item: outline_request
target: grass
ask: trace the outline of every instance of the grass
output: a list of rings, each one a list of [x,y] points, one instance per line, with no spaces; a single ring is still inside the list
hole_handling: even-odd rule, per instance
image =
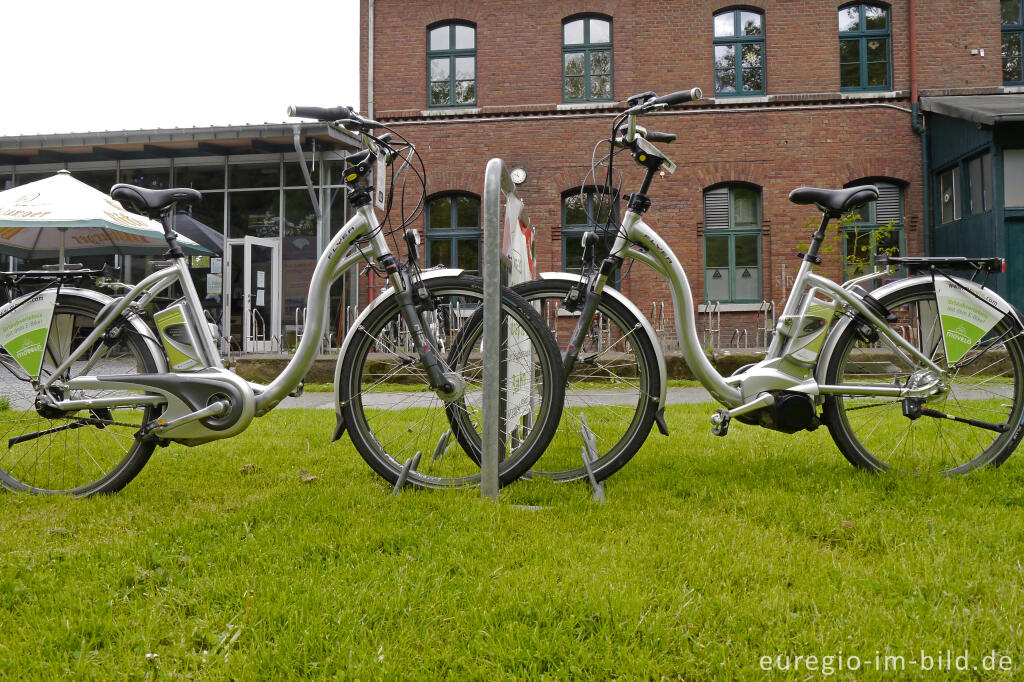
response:
[[[176,446],[159,450],[138,478],[116,496],[84,500],[0,494],[0,679],[82,678],[296,679],[305,677],[530,679],[603,678],[744,679],[765,677],[758,663],[762,655],[905,656],[903,673],[837,672],[837,679],[892,677],[945,678],[915,666],[921,652],[968,651],[977,666],[991,649],[1013,657],[1012,680],[1024,666],[1024,565],[1024,470],[1018,454],[1000,469],[957,480],[867,475],[847,465],[824,430],[792,437],[737,424],[724,440],[708,434],[708,404],[667,408],[671,438],[654,434],[632,463],[607,482],[608,504],[595,505],[586,486],[531,481],[506,488],[498,505],[480,500],[476,492],[407,492],[395,498],[344,440],[329,446],[333,412],[278,410],[237,438],[192,449]]]

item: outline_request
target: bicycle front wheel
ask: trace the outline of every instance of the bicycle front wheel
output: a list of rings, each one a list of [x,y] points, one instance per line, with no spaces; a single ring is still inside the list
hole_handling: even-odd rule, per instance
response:
[[[827,396],[824,405],[825,420],[838,447],[851,464],[876,471],[894,470],[922,474],[964,474],[986,465],[999,465],[1012,453],[1024,432],[1020,427],[1024,410],[1024,331],[1012,316],[1006,316],[956,363],[947,362],[933,284],[924,282],[886,295],[879,300],[896,318],[891,327],[950,375],[948,389],[925,401],[922,406],[929,412],[913,418],[914,404],[892,398],[849,395]],[[893,387],[927,379],[925,367],[881,342],[868,345],[860,340],[852,324],[843,331],[827,364],[826,383]],[[973,420],[969,424],[952,418]]]
[[[623,467],[646,441],[654,422],[661,382],[654,345],[636,315],[614,298],[603,294],[574,366],[566,380],[566,402],[557,434],[541,459],[532,467],[530,475],[544,476],[557,481],[578,480],[588,476],[582,459],[585,446],[584,428],[591,433],[596,450],[590,466],[597,480],[603,480]],[[538,309],[547,326],[552,330],[560,347],[566,344],[579,319],[579,313],[568,312],[563,305],[573,283],[557,280],[537,280],[515,286],[515,290]]]
[[[140,471],[152,454],[155,444],[136,437],[138,429],[156,416],[155,407],[82,409],[71,413],[35,408],[36,391],[25,372],[11,356],[0,350],[0,437],[0,482],[10,490],[38,493],[65,493],[81,496],[119,491]],[[84,373],[92,375],[120,375],[158,372],[160,367],[156,352],[122,316],[109,327],[120,331],[116,338],[102,339],[73,363],[53,386]],[[102,305],[90,297],[70,292],[58,294],[44,353],[41,377],[48,379],[64,360],[93,330]],[[53,394],[60,399],[87,400],[138,395],[124,390],[64,391],[54,387]]]
[[[430,298],[421,315],[442,346],[449,349],[447,364],[466,386],[462,396],[446,403],[431,387],[395,298],[388,300],[367,316],[355,333],[343,360],[338,388],[342,413],[352,441],[361,456],[380,475],[394,485],[407,469],[407,483],[430,488],[473,486],[480,483],[480,429],[483,388],[482,325],[471,322],[482,305],[482,280],[462,275],[425,280]],[[505,324],[499,358],[486,359],[504,364],[506,380],[502,394],[504,410],[499,470],[499,484],[506,485],[526,472],[546,448],[557,425],[564,397],[558,350],[535,310],[507,289],[501,294]]]

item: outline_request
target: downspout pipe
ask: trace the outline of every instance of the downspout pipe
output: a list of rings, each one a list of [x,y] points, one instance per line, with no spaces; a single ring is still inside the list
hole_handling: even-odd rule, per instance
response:
[[[374,0],[368,0],[368,44],[367,71],[367,115],[372,121],[374,118],[374,13]]]
[[[923,229],[926,235],[925,244],[926,255],[932,255],[934,234],[931,228],[931,187],[929,161],[929,142],[927,129],[922,125],[918,89],[918,60],[916,38],[916,25],[915,0],[908,0],[908,25],[910,60],[911,120],[912,129],[919,137],[921,142],[922,166],[923,220]]]

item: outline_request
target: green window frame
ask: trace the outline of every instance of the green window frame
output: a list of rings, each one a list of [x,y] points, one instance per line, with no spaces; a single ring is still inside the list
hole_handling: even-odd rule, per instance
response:
[[[869,3],[858,3],[841,7],[838,11],[839,35],[840,91],[887,91],[892,89],[891,58],[891,15],[888,7]]]
[[[707,189],[704,194],[704,300],[725,303],[749,303],[762,301],[761,204],[761,190],[755,186],[734,184]]]
[[[1007,85],[1024,85],[1024,39],[1024,0],[1001,0],[1000,6],[1002,30],[1001,34],[1002,42],[1001,53],[1002,57],[1003,83]]]
[[[766,92],[765,41],[764,15],[762,11],[747,8],[727,9],[713,16],[714,79],[715,97],[728,97],[762,95]]]
[[[595,262],[599,265],[609,254],[611,240],[607,238],[609,224],[617,224],[619,212],[617,195],[610,201],[605,193],[595,187],[582,187],[563,193],[561,211],[562,234],[561,243],[562,270],[566,272],[580,273],[582,269],[582,259],[583,255],[582,238],[583,234],[590,231],[596,232],[602,237],[596,249]],[[617,286],[618,274],[612,286]]]
[[[475,26],[467,22],[448,22],[427,27],[427,108],[473,107],[477,101]]]
[[[563,101],[567,103],[594,101],[612,101],[614,92],[613,65],[612,19],[601,15],[585,14],[566,18],[562,23],[563,43],[562,77],[563,83]]]
[[[479,274],[481,270],[481,255],[480,198],[476,195],[466,192],[451,192],[438,195],[428,200],[425,214],[426,236],[426,261],[428,266],[440,266],[465,269],[469,274]]]
[[[843,275],[845,281],[874,270],[874,256],[883,253],[895,256],[905,253],[905,213],[904,188],[897,184],[866,179],[850,183],[849,187],[864,184],[873,184],[879,189],[879,197],[858,208],[844,221],[843,238]],[[891,220],[892,226],[888,227]]]

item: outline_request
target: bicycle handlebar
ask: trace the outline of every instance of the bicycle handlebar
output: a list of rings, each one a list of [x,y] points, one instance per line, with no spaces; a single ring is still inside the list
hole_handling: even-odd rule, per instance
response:
[[[289,106],[287,112],[290,117],[305,118],[310,118],[321,121],[335,122],[342,127],[367,132],[375,128],[383,127],[382,123],[360,116],[351,107],[341,106],[329,108],[296,106]]]
[[[679,91],[655,98],[648,103],[651,105],[659,105],[672,106],[683,103],[693,101],[697,101],[702,99],[702,91],[698,86],[689,90]]]

